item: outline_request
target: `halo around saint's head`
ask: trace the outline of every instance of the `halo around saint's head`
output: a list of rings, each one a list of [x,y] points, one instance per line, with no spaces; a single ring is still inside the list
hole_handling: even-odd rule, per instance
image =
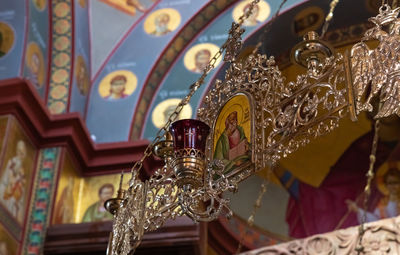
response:
[[[385,177],[389,169],[394,169],[398,171],[399,171],[399,177],[400,175],[400,161],[389,161],[391,162],[386,162],[379,167],[376,174],[376,183],[377,187],[382,194],[385,195],[389,195],[389,191],[386,186],[385,179]]]
[[[127,96],[131,95],[135,90],[137,86],[137,78],[135,74],[130,71],[126,70],[119,70],[112,72],[105,76],[101,81],[99,85],[98,91],[101,97],[106,99],[109,98],[111,90],[111,81],[116,77],[125,77],[126,81],[125,86],[124,95]]]
[[[158,128],[160,128],[164,126],[167,121],[169,117],[174,111],[178,104],[180,103],[181,99],[177,98],[170,98],[159,103],[154,109],[152,113],[152,121],[154,126]],[[192,117],[192,111],[193,113],[192,107],[188,104],[183,107],[183,108],[180,114],[177,119],[178,120],[183,119],[187,119]]]
[[[158,36],[162,36],[167,34],[175,30],[180,25],[181,21],[181,17],[180,13],[176,10],[172,8],[163,8],[165,9],[160,9],[153,12],[147,17],[144,23],[144,29],[146,33],[151,35]]]
[[[46,6],[46,2],[48,1],[45,0],[32,0],[33,3],[37,10],[41,11],[45,10]]]
[[[0,59],[3,55],[4,57],[12,48],[14,44],[15,40],[15,35],[14,31],[9,24],[8,24],[4,22],[0,22]]]
[[[42,87],[44,83],[44,71],[45,73],[44,58],[42,52],[38,44],[34,42],[30,42],[28,45],[26,53],[25,62],[26,66],[28,69],[30,73],[34,73],[36,76],[37,84],[33,84],[38,87]]]
[[[263,22],[269,17],[270,13],[271,10],[269,5],[266,1],[262,0],[260,0],[260,2],[254,7],[253,12],[243,23],[244,26],[255,26],[262,22]],[[244,1],[241,1],[234,9],[232,15],[235,22],[238,22],[240,17],[243,15],[244,11],[248,8],[252,1],[253,0],[248,0]]]
[[[87,0],[79,0],[79,4],[81,8],[86,8],[87,4]]]
[[[80,94],[85,95],[87,95],[90,86],[90,82],[88,70],[84,59],[83,56],[79,55],[76,59],[75,67],[75,71],[74,73],[76,81],[77,88],[79,89]]]
[[[201,73],[206,65],[207,65],[212,57],[219,51],[219,47],[217,45],[210,43],[202,43],[196,45],[192,47],[185,53],[184,60],[184,64],[187,69],[192,72],[199,73]],[[215,65],[216,66],[221,62],[222,58],[223,57],[219,57],[216,62]]]

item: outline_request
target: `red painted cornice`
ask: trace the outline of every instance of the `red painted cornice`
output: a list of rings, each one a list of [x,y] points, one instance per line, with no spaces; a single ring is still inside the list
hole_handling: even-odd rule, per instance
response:
[[[51,115],[45,106],[43,101],[39,96],[29,81],[19,78],[0,80],[0,115],[11,114],[15,116],[22,126],[37,148],[56,147],[65,147],[70,153],[82,174],[82,175],[87,176],[110,173],[124,169],[130,169],[135,161],[140,159],[149,142],[146,140],[100,144],[94,144],[90,138],[89,132],[81,117],[78,113],[68,113],[57,115]],[[150,175],[152,169],[160,165],[160,162],[154,159],[149,159],[144,165],[145,175]]]

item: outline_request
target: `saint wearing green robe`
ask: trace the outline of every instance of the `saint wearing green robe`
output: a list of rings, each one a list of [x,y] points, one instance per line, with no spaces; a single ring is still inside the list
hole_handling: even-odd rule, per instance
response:
[[[214,153],[214,159],[221,159],[225,166],[224,172],[225,174],[231,172],[235,168],[241,166],[245,163],[250,161],[251,157],[250,156],[249,144],[243,128],[237,122],[237,112],[235,111],[229,114],[225,122],[225,129],[218,139],[216,145]]]
[[[107,183],[103,185],[102,185],[99,190],[99,201],[98,201],[94,203],[86,209],[86,210],[83,217],[82,222],[87,222],[106,221],[111,220],[113,219],[113,215],[107,211],[106,210],[104,206],[105,201],[106,201],[111,198],[112,198],[114,191],[114,187],[111,183]]]
[[[93,204],[85,211],[82,222],[94,222],[101,221],[112,220],[113,219],[113,215],[104,209],[101,209],[102,207],[104,208],[104,203],[101,203],[101,201],[97,201],[97,202]]]

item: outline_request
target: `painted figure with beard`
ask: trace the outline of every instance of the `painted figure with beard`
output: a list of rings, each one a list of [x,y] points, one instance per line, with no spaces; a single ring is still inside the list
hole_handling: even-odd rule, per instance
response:
[[[23,220],[24,188],[26,180],[25,173],[23,166],[24,161],[26,157],[26,146],[23,140],[19,140],[17,143],[15,156],[8,160],[6,166],[4,173],[1,179],[0,186],[0,195],[2,203],[6,207],[13,217],[15,217],[19,222]]]
[[[223,132],[220,136],[217,141],[216,146],[214,153],[214,159],[219,159],[223,161],[225,166],[225,173],[231,172],[234,168],[238,167],[247,162],[250,161],[250,156],[249,143],[245,135],[244,129],[238,124],[237,113],[236,111],[232,111],[228,116],[225,121],[225,128]]]
[[[108,221],[113,219],[113,215],[111,214],[105,209],[104,204],[108,199],[112,198],[112,197],[114,193],[114,187],[111,183],[106,183],[100,187],[98,195],[99,195],[99,200],[90,206],[89,207],[85,212],[83,217],[82,222],[89,222],[104,221]]]
[[[195,54],[195,68],[191,71],[198,73],[200,73],[205,69],[209,62],[211,58],[211,52],[207,49],[202,49]]]
[[[151,34],[155,36],[162,36],[172,31],[168,28],[168,26],[170,20],[170,16],[166,13],[160,13],[160,14],[156,16],[154,20],[155,28],[155,29]]]

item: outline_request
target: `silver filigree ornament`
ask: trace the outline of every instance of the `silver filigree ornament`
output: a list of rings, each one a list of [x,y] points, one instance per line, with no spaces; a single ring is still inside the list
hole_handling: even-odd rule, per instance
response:
[[[394,114],[400,115],[400,22],[399,16],[400,8],[391,9],[389,5],[385,4],[380,8],[377,16],[369,19],[376,25],[372,28],[367,30],[361,42],[354,45],[351,50],[351,64],[354,94],[355,104],[357,114],[363,111],[372,111],[373,109],[371,102],[375,97],[379,97],[381,107],[374,118],[380,118]],[[378,45],[375,49],[371,49],[366,43],[368,41],[377,41]]]

